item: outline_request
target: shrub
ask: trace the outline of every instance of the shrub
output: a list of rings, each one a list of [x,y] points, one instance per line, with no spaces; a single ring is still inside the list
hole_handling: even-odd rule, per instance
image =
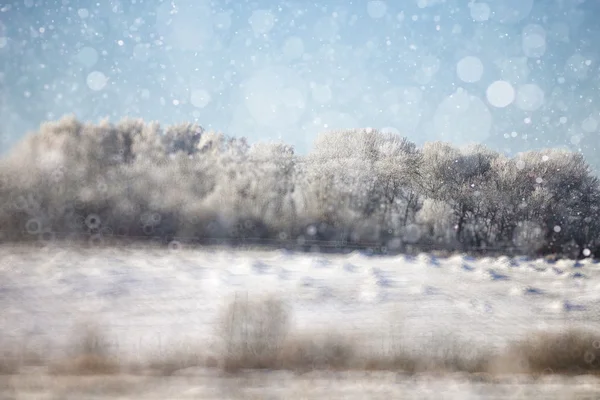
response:
[[[600,335],[584,330],[570,329],[565,331],[536,333],[525,339],[509,346],[508,353],[516,359],[521,359],[529,371],[533,373],[579,374],[586,373],[600,373]]]
[[[289,325],[289,315],[283,302],[275,297],[270,296],[262,298],[250,299],[246,296],[236,295],[235,300],[227,306],[222,317],[219,334],[224,344],[223,369],[233,372],[242,369],[257,368],[262,369],[275,367],[283,344],[288,333]]]
[[[118,373],[120,369],[119,363],[115,356],[111,355],[109,351],[109,344],[99,327],[87,324],[75,328],[69,350],[65,358],[51,365],[50,372],[56,374],[79,375],[109,375]]]

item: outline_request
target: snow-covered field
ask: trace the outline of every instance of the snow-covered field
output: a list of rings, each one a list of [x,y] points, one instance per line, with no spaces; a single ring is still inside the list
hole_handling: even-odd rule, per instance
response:
[[[289,301],[297,329],[333,329],[346,332],[388,335],[392,325],[413,337],[423,337],[425,333],[447,333],[493,345],[527,331],[578,324],[599,324],[600,306],[600,265],[590,261],[559,261],[553,264],[542,260],[472,258],[461,256],[439,259],[428,255],[383,257],[366,256],[359,253],[336,255],[293,253],[282,251],[251,252],[220,250],[113,249],[86,250],[60,247],[35,248],[3,246],[0,250],[0,299],[3,309],[0,326],[4,335],[57,340],[77,322],[92,316],[113,332],[124,349],[181,339],[212,335],[216,317],[223,304],[236,296],[277,293]]]
[[[35,248],[6,246],[0,249],[0,332],[5,343],[26,343],[30,346],[59,351],[61,344],[68,344],[74,324],[91,320],[105,328],[120,354],[136,357],[170,347],[195,343],[216,344],[215,326],[221,307],[235,296],[253,296],[265,293],[277,293],[289,303],[295,331],[324,329],[366,339],[376,349],[385,348],[393,338],[401,337],[403,342],[413,344],[436,337],[454,338],[486,348],[498,346],[527,332],[577,326],[600,328],[600,265],[590,260],[549,262],[542,260],[491,258],[474,259],[464,256],[437,258],[429,255],[377,257],[360,254],[334,255],[291,253],[284,251],[253,251],[184,249],[175,251],[163,249],[131,248],[84,249],[60,247]]]

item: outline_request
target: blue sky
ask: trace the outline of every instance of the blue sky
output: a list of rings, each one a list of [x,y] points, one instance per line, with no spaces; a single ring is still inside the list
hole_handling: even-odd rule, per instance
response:
[[[42,122],[71,113],[84,120],[97,121],[106,117],[115,122],[124,117],[138,117],[166,124],[190,121],[231,135],[248,137],[250,141],[281,140],[294,145],[300,153],[307,151],[318,132],[336,128],[374,127],[401,133],[419,144],[429,140],[445,140],[459,145],[476,141],[508,153],[549,146],[564,146],[595,156],[599,133],[600,31],[598,3],[591,0],[442,0],[310,1],[172,0],[73,1],[23,0],[0,4],[0,139],[4,150]]]

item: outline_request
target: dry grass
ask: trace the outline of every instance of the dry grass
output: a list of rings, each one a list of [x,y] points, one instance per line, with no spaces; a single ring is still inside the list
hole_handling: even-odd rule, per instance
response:
[[[44,360],[39,351],[29,347],[27,340],[19,344],[13,341],[3,342],[0,347],[0,375],[13,375],[19,373],[22,367],[44,365],[46,361]]]
[[[333,369],[337,370],[352,369],[356,366],[357,356],[357,344],[346,335],[326,333],[298,334],[291,335],[289,331],[291,317],[284,302],[272,296],[254,299],[236,295],[235,300],[226,307],[221,319],[219,335],[223,342],[223,356],[220,364],[225,371],[233,372],[245,369],[283,369],[299,371],[322,369]]]
[[[276,368],[306,372],[314,370],[346,370],[355,369],[360,358],[357,343],[351,339],[341,334],[324,333],[326,334],[313,334],[297,335],[286,340],[276,360]]]
[[[370,371],[400,371],[405,373],[412,374],[419,372],[421,369],[418,357],[416,357],[408,352],[388,352],[390,353],[372,354],[368,354],[362,358],[362,369]]]
[[[0,375],[10,375],[18,373],[21,365],[20,366],[19,357],[12,351],[5,351],[0,354]]]
[[[300,372],[326,370],[395,371],[409,373],[431,372],[440,373],[458,372],[493,375],[502,374],[598,374],[600,370],[600,336],[588,331],[574,330],[551,333],[535,333],[524,340],[512,343],[497,353],[483,351],[450,335],[437,335],[420,347],[405,347],[409,342],[405,336],[394,342],[393,348],[378,352],[365,346],[366,341],[343,332],[294,332],[290,330],[291,316],[284,302],[275,297],[252,298],[237,296],[234,300],[224,308],[218,331],[223,350],[220,356],[214,357],[215,345],[206,341],[173,347],[141,363],[139,369],[166,376],[191,367],[219,368],[230,373],[255,369],[286,370]],[[109,345],[101,329],[94,325],[82,325],[77,328],[70,344],[70,352],[60,361],[49,365],[50,373],[66,375],[110,375],[125,371],[118,355],[111,354]],[[6,353],[0,361],[0,374],[16,374],[23,360],[12,353]]]
[[[225,309],[221,319],[219,334],[223,341],[224,351],[222,365],[225,370],[231,372],[243,369],[270,369],[276,366],[277,360],[289,330],[289,314],[283,302],[275,297],[268,296],[264,298],[251,299],[238,295]]]
[[[120,369],[120,363],[115,355],[110,354],[108,343],[104,334],[98,326],[91,324],[86,324],[76,328],[74,332],[74,336],[71,343],[71,350],[65,359],[51,364],[49,370],[52,374],[81,375],[111,375],[119,373]]]
[[[419,370],[428,371],[482,373],[488,372],[491,364],[496,356],[495,354],[484,350],[456,337],[451,334],[440,335],[433,336],[427,347],[418,353],[421,355],[418,365]]]
[[[545,332],[535,333],[525,340],[517,342],[509,346],[505,356],[511,359],[520,366],[512,369],[518,372],[527,371],[534,374],[600,374],[600,335],[588,331],[572,329],[561,332]]]
[[[422,345],[409,347],[402,343],[397,345],[385,352],[375,353],[365,353],[363,369],[385,371],[397,371],[411,374],[427,372],[432,373],[450,373],[454,372],[475,373],[487,373],[490,365],[495,356],[490,353],[483,351],[455,338],[451,335],[445,336],[436,336]]]
[[[154,355],[140,365],[137,369],[142,370],[148,370],[152,373],[164,376],[169,376],[174,374],[179,371],[190,368],[201,367],[215,368],[218,367],[218,360],[207,352],[208,349],[191,346],[176,346],[164,352]]]
[[[85,354],[51,365],[50,370],[51,374],[64,375],[112,375],[116,374],[120,371],[120,367],[117,361],[102,356],[90,354]]]
[[[361,345],[361,341],[345,333],[289,333],[290,317],[283,302],[274,297],[255,299],[237,296],[235,300],[225,308],[219,333],[225,349],[222,359],[221,365],[226,372],[234,372],[246,369],[283,369],[296,371],[327,370],[391,370],[411,373],[429,371],[456,371],[474,373],[487,372],[491,355],[476,351],[471,347],[447,336],[434,338],[425,348],[412,352],[400,345],[387,352],[378,355]]]
[[[290,334],[288,325],[290,318],[283,304],[274,298],[252,300],[237,298],[225,311],[225,324],[221,326],[226,350],[222,365],[225,370],[231,372],[243,369],[283,369],[299,371],[320,370],[389,370],[409,373],[426,372],[437,372],[441,373],[462,372],[471,374],[520,373],[540,374],[545,373],[570,374],[600,373],[600,336],[589,332],[574,330],[563,332],[534,334],[526,340],[512,343],[503,351],[498,352],[486,351],[447,334],[434,336],[431,340],[421,347],[409,349],[403,345],[409,341],[401,339],[399,345],[379,355],[362,347],[360,342],[344,333],[330,334]]]

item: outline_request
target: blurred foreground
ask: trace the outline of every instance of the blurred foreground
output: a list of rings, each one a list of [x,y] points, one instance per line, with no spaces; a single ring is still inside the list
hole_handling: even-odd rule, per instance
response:
[[[188,373],[170,377],[134,376],[90,377],[50,377],[34,372],[30,374],[11,377],[0,377],[0,400],[57,399],[66,400],[135,399],[153,399],[170,400],[199,399],[213,400],[259,399],[282,400],[319,399],[377,400],[402,399],[436,400],[533,399],[562,400],[597,399],[600,394],[596,378],[587,377],[573,378],[549,377],[537,381],[527,378],[501,378],[487,382],[462,376],[428,376],[408,377],[391,373],[335,373],[317,372],[299,376],[288,373],[253,373],[232,377],[219,376],[203,371],[188,371]]]
[[[379,257],[359,253],[326,255],[275,251],[131,247],[95,249],[50,245],[44,247],[0,246],[0,347],[3,355],[0,365],[3,399],[44,398],[54,399],[119,398],[230,398],[235,399],[354,398],[534,398],[579,399],[597,390],[600,367],[599,301],[600,265],[590,259],[578,261],[499,257],[474,259],[463,254],[441,259],[430,254]]]

